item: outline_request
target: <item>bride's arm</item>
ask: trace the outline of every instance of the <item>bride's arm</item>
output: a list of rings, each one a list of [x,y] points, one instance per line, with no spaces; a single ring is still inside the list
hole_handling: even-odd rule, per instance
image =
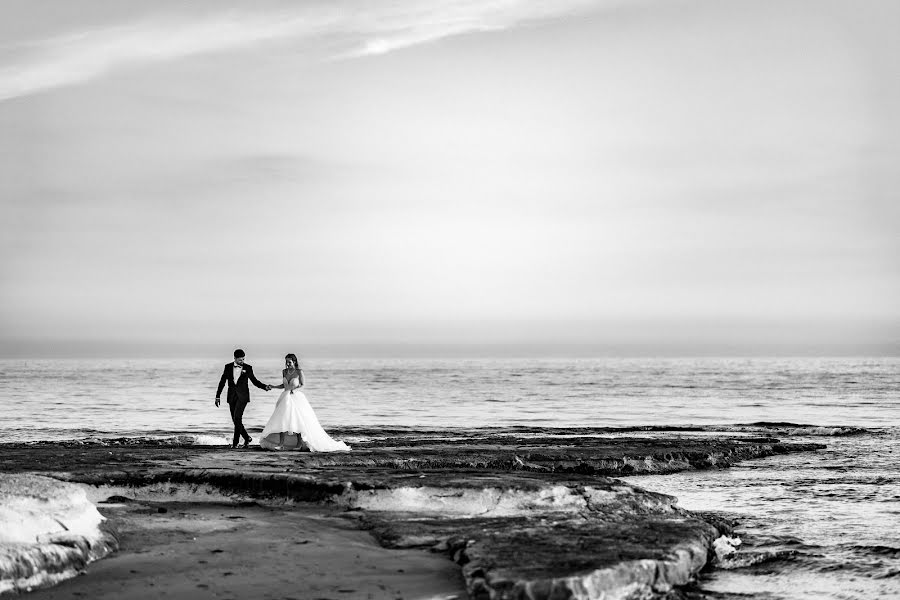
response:
[[[286,379],[283,371],[283,376],[282,383],[278,385],[274,385],[273,384],[272,389],[284,389],[287,380]]]

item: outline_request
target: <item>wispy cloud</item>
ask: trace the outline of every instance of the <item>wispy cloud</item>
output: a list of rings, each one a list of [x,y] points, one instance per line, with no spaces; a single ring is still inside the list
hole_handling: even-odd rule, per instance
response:
[[[246,47],[262,42],[293,37],[305,37],[329,26],[327,20],[308,15],[285,18],[281,15],[255,15],[228,13],[199,20],[179,22],[173,19],[147,20],[103,28],[64,34],[53,38],[22,44],[18,49],[19,59],[13,63],[0,67],[0,101],[92,79],[115,70],[135,65],[172,60],[188,56]]]
[[[426,4],[418,0],[396,0],[392,2],[335,2],[307,5],[286,11],[249,12],[245,10],[233,10],[213,15],[146,18],[129,23],[90,29],[76,27],[55,37],[25,42],[0,50],[0,101],[90,80],[113,71],[143,64],[173,60],[194,55],[241,49],[262,43],[282,40],[317,42],[330,49],[334,58],[349,58],[376,55],[461,34],[501,30],[527,23],[564,17],[593,7],[619,4],[618,0],[556,0],[546,3],[521,0],[440,0]]]

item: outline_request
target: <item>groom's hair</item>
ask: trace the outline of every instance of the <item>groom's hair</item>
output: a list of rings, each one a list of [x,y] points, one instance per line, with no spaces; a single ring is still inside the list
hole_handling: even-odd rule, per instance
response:
[[[241,349],[236,349],[234,352],[234,357],[235,359],[245,357],[245,352]]]

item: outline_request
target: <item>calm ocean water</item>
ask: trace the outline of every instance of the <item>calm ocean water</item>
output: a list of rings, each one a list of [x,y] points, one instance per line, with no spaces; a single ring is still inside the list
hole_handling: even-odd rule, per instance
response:
[[[685,508],[726,512],[739,520],[738,534],[744,541],[740,555],[725,569],[714,570],[700,583],[701,592],[718,598],[855,599],[900,598],[900,359],[650,359],[306,360],[307,395],[325,428],[339,435],[343,428],[394,426],[464,427],[512,425],[622,427],[641,425],[679,426],[698,425],[734,432],[734,425],[766,421],[867,428],[867,434],[834,437],[830,428],[815,432],[769,427],[773,436],[828,444],[828,450],[749,461],[729,470],[628,478],[639,486],[676,495]],[[226,406],[216,409],[212,400],[226,358],[218,360],[0,360],[1,439],[8,442],[114,436],[193,436],[205,443],[227,443],[230,422]],[[251,388],[252,400],[243,419],[251,435],[261,430],[278,395]],[[282,360],[249,360],[262,382],[279,383]]]
[[[799,359],[791,360],[735,359],[409,360],[306,360],[306,393],[325,427],[391,425],[468,426],[538,425],[555,426],[598,426],[720,424],[765,421],[799,421],[824,425],[890,426],[900,423],[900,359]],[[6,441],[77,437],[86,434],[198,433],[227,436],[230,422],[226,407],[213,407],[215,390],[225,360],[0,360],[0,394],[5,410],[0,433]],[[261,430],[278,395],[251,387],[252,400],[243,418],[249,429]],[[250,361],[262,382],[280,383],[281,358]]]

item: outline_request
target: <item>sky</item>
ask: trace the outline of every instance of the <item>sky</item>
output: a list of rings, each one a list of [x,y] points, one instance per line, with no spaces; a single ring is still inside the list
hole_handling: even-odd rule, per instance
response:
[[[892,0],[558,0],[552,3],[505,0],[242,2],[3,0],[0,17],[0,356],[172,353],[245,348],[306,348],[308,352],[421,351],[427,347],[556,352],[678,354],[900,354],[900,41],[895,34],[900,5]]]

